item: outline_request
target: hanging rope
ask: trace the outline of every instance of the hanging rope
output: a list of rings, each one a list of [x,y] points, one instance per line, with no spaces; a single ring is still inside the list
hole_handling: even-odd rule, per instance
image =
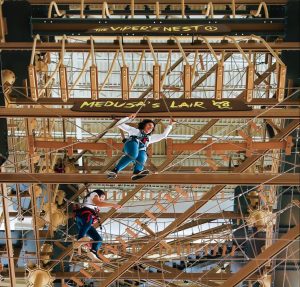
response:
[[[156,19],[159,19],[160,15],[160,6],[159,1],[156,1],[155,7],[155,11]]]
[[[168,71],[171,64],[171,57],[172,51],[170,50],[168,54],[168,56],[165,69],[164,73],[162,77],[161,83],[161,87],[163,87]]]
[[[124,49],[123,51],[122,37],[120,36],[118,37],[119,45],[120,49],[122,58],[123,65],[124,67],[127,66],[126,63]]]
[[[80,0],[80,18],[84,18],[84,0]]]
[[[232,17],[235,18],[236,16],[236,9],[235,0],[232,0],[232,5],[231,3],[232,11]]]
[[[92,36],[90,38],[91,44],[91,48],[92,62],[93,65],[96,65],[95,53],[94,48],[94,40]]]
[[[131,12],[131,18],[134,18],[135,10],[135,5],[134,0],[131,0],[130,8]]]
[[[177,37],[173,36],[172,37],[176,42],[181,53],[184,60],[187,65],[189,65],[189,63],[185,53],[180,42]]]
[[[52,81],[61,64],[62,64],[65,51],[65,43],[66,35],[63,35],[62,40],[62,49],[61,49],[59,62],[58,62],[54,71],[47,81],[43,88],[39,91],[38,95],[38,99],[39,98],[48,86]]]
[[[193,83],[193,81],[195,74],[197,62],[198,54],[198,52],[200,51],[196,50],[194,60],[192,71],[191,80],[192,85]]]
[[[259,16],[262,9],[262,8],[264,9],[265,17],[265,18],[269,18],[269,15],[268,8],[265,2],[261,2],[259,6],[258,5],[258,9],[255,13],[254,11],[252,12],[251,13],[252,16],[257,17]]]
[[[210,44],[206,38],[207,37],[201,36],[197,36],[198,40],[199,38],[201,39],[205,42],[210,51],[216,60],[219,65],[221,62],[218,58],[215,52]]]
[[[181,14],[182,18],[185,18],[185,0],[181,0]]]
[[[146,35],[146,39],[150,49],[155,65],[159,65],[158,61],[153,48],[150,38],[147,36]]]
[[[51,18],[52,10],[54,6],[56,12],[59,17],[63,16],[64,14],[60,12],[57,5],[55,1],[52,1],[50,4],[50,5],[48,9],[48,18]]]
[[[103,84],[100,86],[99,87],[99,92],[100,94],[101,90],[103,90],[108,80],[112,73],[114,66],[119,54],[119,50],[118,49],[115,53],[114,58],[111,65],[109,70],[107,74],[105,79],[104,80]]]
[[[279,64],[285,66],[285,64],[283,62],[276,53],[271,47],[262,37],[254,35],[252,35],[251,34],[250,39],[254,39],[253,38],[263,43],[265,46],[277,61]]]
[[[251,59],[248,57],[246,55],[239,44],[235,39],[234,37],[229,36],[225,36],[224,39],[228,38],[229,39],[232,41],[242,55],[248,63],[249,67],[252,64]]]
[[[40,38],[39,34],[37,34],[34,39],[32,51],[31,55],[30,64],[30,65],[34,65],[34,61],[36,46],[37,40],[40,40]]]
[[[214,14],[214,10],[213,3],[211,2],[209,2],[207,8],[205,15],[205,17],[213,18]]]
[[[142,66],[142,62],[144,58],[145,54],[145,50],[143,50],[140,58],[136,73],[135,74],[134,78],[129,88],[129,92],[130,92],[134,85],[137,79],[139,73]]]
[[[102,9],[102,18],[104,19],[110,17],[110,14],[107,2],[105,2],[107,1],[103,2]]]

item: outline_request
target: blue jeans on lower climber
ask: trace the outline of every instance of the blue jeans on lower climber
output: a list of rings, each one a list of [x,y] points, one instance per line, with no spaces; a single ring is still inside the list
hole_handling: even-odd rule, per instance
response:
[[[87,223],[85,218],[80,216],[76,216],[76,221],[77,227],[79,231],[77,239],[79,239],[87,235],[92,238],[93,241],[97,241],[92,244],[92,250],[96,251],[97,252],[101,246],[102,244],[102,238],[97,231],[92,225],[93,223],[93,219],[91,218]]]
[[[135,140],[130,140],[126,142],[124,146],[123,151],[125,153],[118,163],[115,167],[117,171],[120,171],[127,167],[131,162],[135,162],[134,169],[134,173],[137,173],[143,170],[144,168],[145,163],[147,159],[147,154],[145,150],[141,150],[139,149],[144,147],[144,145]]]

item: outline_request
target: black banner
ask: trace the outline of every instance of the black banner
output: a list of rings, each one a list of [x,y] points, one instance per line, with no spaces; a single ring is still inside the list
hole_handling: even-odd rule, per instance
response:
[[[133,113],[140,109],[140,112],[144,113],[167,112],[191,112],[228,111],[242,111],[251,110],[252,108],[246,105],[243,101],[234,99],[215,100],[213,99],[198,99],[165,99],[156,100],[152,99],[142,100],[133,100],[133,99],[125,101],[120,99],[89,101],[76,102],[71,109],[72,111],[91,112],[106,112],[108,111],[114,113]]]

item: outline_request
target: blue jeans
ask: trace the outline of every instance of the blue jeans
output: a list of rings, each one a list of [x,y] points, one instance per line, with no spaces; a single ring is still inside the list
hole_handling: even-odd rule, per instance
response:
[[[97,231],[92,225],[93,223],[93,219],[91,218],[87,223],[85,218],[80,216],[76,216],[76,221],[77,227],[79,230],[78,236],[77,239],[79,239],[87,235],[92,238],[93,241],[97,241],[92,244],[92,250],[93,250],[97,252],[101,246],[102,244],[102,238]]]
[[[117,171],[120,171],[127,167],[131,162],[134,162],[134,173],[138,173],[144,169],[144,165],[147,159],[147,154],[145,150],[140,150],[140,148],[144,147],[144,145],[135,140],[130,140],[126,142],[124,146],[123,151],[125,153],[118,163],[115,167]]]

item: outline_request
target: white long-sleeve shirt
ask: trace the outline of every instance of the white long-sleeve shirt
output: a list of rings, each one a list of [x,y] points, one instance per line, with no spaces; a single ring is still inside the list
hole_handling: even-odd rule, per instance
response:
[[[140,130],[131,126],[130,126],[127,124],[125,124],[131,121],[132,120],[128,117],[125,117],[117,122],[116,125],[119,128],[124,131],[128,133],[129,137],[132,136],[139,136],[140,134]],[[168,125],[164,131],[164,132],[160,134],[156,134],[150,135],[148,136],[149,140],[148,145],[153,143],[158,142],[164,139],[168,136],[172,129],[172,125]]]

